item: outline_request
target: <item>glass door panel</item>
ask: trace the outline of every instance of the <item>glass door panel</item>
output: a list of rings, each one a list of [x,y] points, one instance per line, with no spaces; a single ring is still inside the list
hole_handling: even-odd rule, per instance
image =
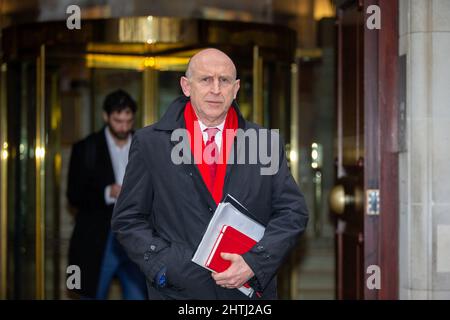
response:
[[[8,96],[7,104],[8,112],[8,135],[9,139],[8,143],[10,152],[8,184],[8,279],[7,285],[8,291],[8,298],[23,299],[34,299],[36,294],[36,200],[35,202],[36,186],[35,142],[36,130],[36,66],[35,61],[8,62],[7,72],[8,84],[7,92]]]
[[[55,133],[59,128],[58,116],[57,75],[53,69],[46,73],[45,49],[43,45],[36,55],[8,62],[6,66],[6,77],[7,81],[6,96],[8,149],[7,207],[7,268],[6,297],[16,299],[39,299],[55,297],[55,284],[52,277],[55,273],[55,259],[58,236],[57,219],[58,210],[55,209],[58,189],[58,148],[59,142]],[[47,101],[46,97],[51,97],[52,101]]]

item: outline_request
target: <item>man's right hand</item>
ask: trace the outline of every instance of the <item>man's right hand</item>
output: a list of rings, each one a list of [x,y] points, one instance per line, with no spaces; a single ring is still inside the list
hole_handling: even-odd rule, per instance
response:
[[[118,199],[116,198],[118,198],[121,191],[121,186],[117,184],[112,184],[110,190],[110,197]]]

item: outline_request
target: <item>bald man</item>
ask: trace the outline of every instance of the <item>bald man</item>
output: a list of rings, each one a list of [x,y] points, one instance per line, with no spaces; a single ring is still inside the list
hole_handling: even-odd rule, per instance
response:
[[[279,136],[259,134],[265,129],[245,120],[240,113],[236,99],[240,84],[234,63],[224,52],[213,48],[203,50],[192,57],[185,74],[179,81],[184,95],[172,102],[167,111],[157,123],[139,130],[134,134],[122,189],[113,213],[112,230],[133,261],[141,268],[147,279],[148,295],[150,299],[275,299],[277,295],[276,273],[286,257],[306,228],[308,215],[304,199],[288,169],[283,142]],[[220,273],[212,273],[191,261],[197,247],[217,206],[228,193],[246,207],[266,228],[263,238],[245,254],[222,253],[222,258],[230,261],[230,268]],[[238,135],[255,132],[254,145],[278,146],[269,158],[278,164],[272,174],[262,174],[265,164],[234,161],[232,155],[242,154],[245,160],[256,150],[251,146],[237,149]],[[181,155],[184,161],[175,158],[180,152],[173,152],[177,146],[180,130],[185,133]],[[236,289],[248,282],[256,293],[250,297]]]

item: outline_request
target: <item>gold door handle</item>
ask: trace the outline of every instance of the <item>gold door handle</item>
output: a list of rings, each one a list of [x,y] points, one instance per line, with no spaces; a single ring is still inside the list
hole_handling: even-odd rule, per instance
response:
[[[345,193],[344,186],[339,184],[333,187],[330,193],[329,202],[330,208],[332,212],[336,214],[341,215],[345,212]]]
[[[329,201],[330,208],[333,213],[340,216],[344,214],[349,211],[353,211],[360,212],[363,208],[363,192],[361,187],[356,183],[354,179],[346,178],[342,178],[337,185],[334,186],[330,192]]]

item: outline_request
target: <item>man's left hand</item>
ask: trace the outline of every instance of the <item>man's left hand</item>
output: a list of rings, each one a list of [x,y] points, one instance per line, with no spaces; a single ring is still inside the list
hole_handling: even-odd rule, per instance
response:
[[[244,284],[251,278],[254,276],[254,272],[252,270],[247,264],[241,255],[228,253],[221,253],[221,256],[223,259],[231,261],[231,265],[228,269],[221,273],[212,273],[212,277],[216,282],[216,284],[226,288],[232,289],[241,287]]]

